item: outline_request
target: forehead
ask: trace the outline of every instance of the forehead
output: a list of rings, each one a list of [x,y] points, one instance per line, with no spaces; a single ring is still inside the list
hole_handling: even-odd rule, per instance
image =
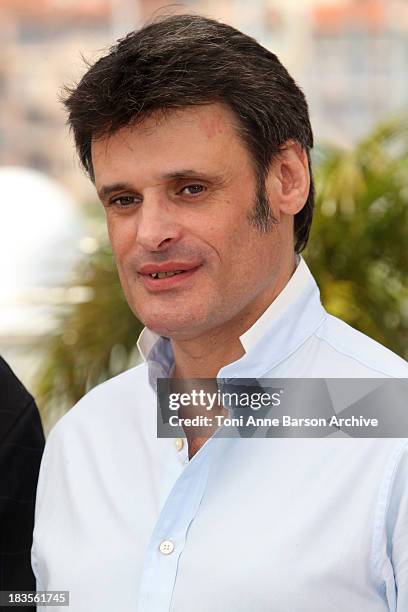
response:
[[[237,122],[232,111],[222,104],[212,104],[154,113],[136,125],[129,125],[109,135],[93,140],[92,145],[92,159],[96,183],[107,180],[114,180],[131,169],[133,173],[147,176],[159,170],[161,175],[177,171],[177,167],[186,168],[192,167],[198,171],[217,168],[228,170],[248,161],[248,155],[239,135]]]

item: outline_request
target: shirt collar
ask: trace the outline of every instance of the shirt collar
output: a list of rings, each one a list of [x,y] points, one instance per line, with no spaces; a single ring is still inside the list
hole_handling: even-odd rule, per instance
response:
[[[320,302],[320,293],[315,281],[303,257],[297,257],[297,268],[285,287],[261,316],[239,339],[246,353],[238,360],[221,368],[217,377],[222,378],[259,378],[291,354],[306,340],[310,337],[322,322],[326,314]],[[155,387],[155,380],[158,376],[169,377],[173,366],[173,354],[170,340],[157,334],[148,328],[144,328],[141,333],[137,345],[143,360],[148,363],[150,383]]]
[[[244,334],[240,336],[240,341],[246,353],[252,349],[264,335],[266,331],[274,321],[280,317],[290,305],[298,299],[307,284],[309,272],[307,265],[303,258],[297,255],[297,266],[292,276],[285,287],[260,317]]]

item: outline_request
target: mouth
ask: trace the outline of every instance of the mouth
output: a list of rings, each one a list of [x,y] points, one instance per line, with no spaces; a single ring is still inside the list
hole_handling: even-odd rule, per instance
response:
[[[174,269],[160,270],[150,270],[148,269],[139,271],[138,275],[145,287],[149,290],[154,292],[176,288],[187,287],[187,281],[191,279],[197,272],[201,268],[201,264],[193,267],[192,266],[181,268],[175,266]],[[170,268],[167,264],[165,268]]]
[[[178,274],[182,274],[186,272],[186,270],[174,270],[176,271],[162,272],[158,272],[150,273],[149,276],[154,279],[158,279],[167,278]]]

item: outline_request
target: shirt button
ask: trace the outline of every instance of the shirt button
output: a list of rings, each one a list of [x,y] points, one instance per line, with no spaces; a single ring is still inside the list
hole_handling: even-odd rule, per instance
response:
[[[175,546],[173,542],[169,540],[165,540],[160,544],[159,549],[162,554],[167,555],[171,554],[174,550]]]
[[[178,438],[175,440],[175,444],[176,450],[180,452],[183,449],[184,445],[184,440],[182,438]]]

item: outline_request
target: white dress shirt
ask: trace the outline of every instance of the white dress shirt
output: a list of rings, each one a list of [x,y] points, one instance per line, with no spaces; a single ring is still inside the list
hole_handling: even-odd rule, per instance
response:
[[[189,462],[185,439],[157,439],[155,377],[168,375],[173,365],[171,342],[145,329],[138,340],[144,363],[93,389],[57,423],[48,438],[39,481],[32,558],[38,590],[70,590],[70,612],[406,612],[408,608],[408,441],[404,439],[354,439],[348,438],[298,439],[223,439],[212,437]],[[257,322],[240,338],[246,354],[220,370],[218,378],[333,377],[408,377],[408,364],[385,348],[328,314],[321,305],[318,288],[303,258],[288,284]]]

